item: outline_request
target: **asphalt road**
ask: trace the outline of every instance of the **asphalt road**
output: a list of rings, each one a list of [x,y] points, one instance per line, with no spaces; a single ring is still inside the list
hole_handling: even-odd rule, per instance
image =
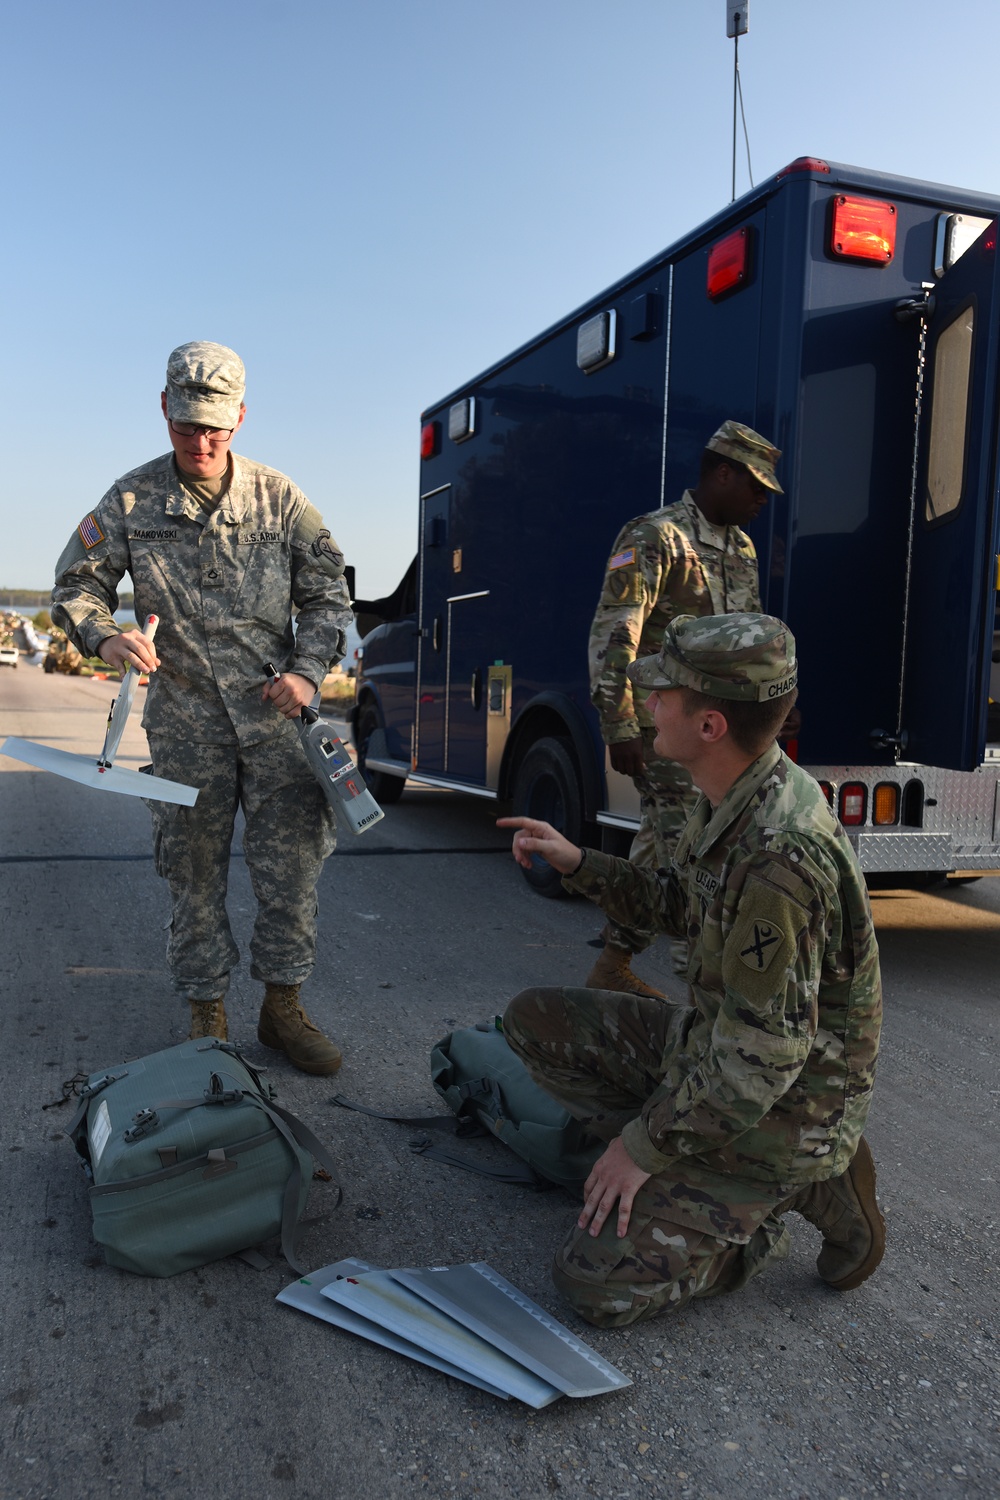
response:
[[[0,1496],[28,1500],[284,1496],[297,1500],[393,1500],[400,1496],[726,1499],[1000,1495],[1000,1378],[997,1371],[1000,882],[873,893],[888,1003],[883,1051],[870,1131],[890,1240],[880,1272],[854,1294],[836,1295],[816,1279],[817,1232],[793,1215],[794,1253],[734,1298],[713,1299],[629,1332],[589,1332],[561,1307],[548,1279],[549,1258],[575,1211],[567,1196],[500,1185],[411,1155],[408,1130],[331,1107],[334,1090],[384,1110],[437,1112],[427,1054],[446,1031],[490,1017],[524,984],[582,980],[599,920],[585,902],[541,900],[521,882],[483,800],[411,789],[374,830],[340,848],[322,875],[320,960],[304,999],[345,1050],[345,1065],[335,1082],[299,1075],[255,1041],[259,988],[238,968],[228,1004],[235,1035],[278,1085],[281,1099],[334,1147],[346,1194],[337,1211],[330,1186],[314,1184],[303,1254],[316,1267],[349,1254],[386,1267],[484,1260],[585,1337],[635,1382],[621,1395],[559,1403],[539,1413],[486,1395],[274,1303],[291,1276],[272,1247],[268,1271],[227,1260],[168,1280],[145,1280],[107,1267],[92,1239],[85,1182],[62,1130],[72,1106],[58,1106],[64,1079],[182,1040],[188,1023],[164,972],[165,889],[152,872],[147,811],[140,801],[89,790],[0,756],[0,854],[2,1082]],[[0,676],[0,732],[97,754],[113,686],[25,670]],[[245,952],[253,902],[237,842],[229,897],[234,928]],[[142,732],[130,725],[118,764],[134,768],[145,760]],[[636,967],[669,988],[665,951],[652,950]]]

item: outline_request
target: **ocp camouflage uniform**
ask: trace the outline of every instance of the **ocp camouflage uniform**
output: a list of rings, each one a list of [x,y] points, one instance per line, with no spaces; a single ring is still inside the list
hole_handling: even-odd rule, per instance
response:
[[[332,663],[343,657],[350,610],[342,557],[317,511],[286,475],[232,453],[230,484],[209,514],[181,484],[172,452],[147,463],[116,482],[70,540],[57,565],[52,615],[87,656],[120,628],[112,616],[118,605],[117,585],[127,571],[134,582],[136,618],[160,617],[155,646],[163,664],[150,678],[143,719],[150,741],[154,774],[202,788],[194,809],[151,801],[157,870],[170,884],[174,910],[167,952],[178,990],[195,1001],[224,995],[237,954],[224,906],[234,813],[241,802],[246,816],[244,847],[259,906],[251,947],[254,978],[274,983],[298,983],[311,973],[315,952],[316,880],[335,842],[334,816],[305,759],[295,726],[262,697],[264,661],[320,684]],[[296,633],[291,625],[292,605],[298,606]]]
[[[803,1184],[840,1176],[848,1168],[861,1138],[872,1092],[881,1021],[880,968],[866,889],[850,845],[817,784],[773,745],[740,776],[716,809],[702,796],[676,850],[671,870],[661,876],[591,849],[566,886],[599,902],[613,920],[688,937],[692,1008],[608,992],[550,989],[527,991],[513,1001],[504,1020],[507,1038],[541,1084],[609,1141],[620,1134],[629,1156],[651,1176],[636,1196],[627,1237],[618,1240],[614,1211],[596,1237],[575,1227],[556,1257],[555,1282],[584,1318],[603,1326],[622,1325],[715,1292],[734,1290],[789,1248],[778,1209]]]
[[[734,612],[757,612],[761,608],[756,553],[751,539],[737,526],[716,526],[705,518],[688,489],[679,502],[628,522],[615,540],[590,634],[589,646],[591,697],[600,718],[602,738],[608,745],[641,737],[645,767],[633,780],[640,797],[640,824],[628,857],[640,868],[668,868],[676,844],[698,797],[685,769],[654,754],[655,729],[642,692],[635,693],[626,672],[633,659],[658,652],[667,623],[681,615],[701,616]],[[646,927],[609,923],[608,941],[635,954],[648,947],[656,935]],[[675,939],[670,946],[675,969],[680,973],[686,962],[686,943]]]

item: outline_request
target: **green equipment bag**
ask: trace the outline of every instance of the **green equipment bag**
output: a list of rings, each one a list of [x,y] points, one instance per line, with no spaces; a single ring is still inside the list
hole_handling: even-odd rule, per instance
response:
[[[431,1053],[432,1084],[458,1118],[460,1135],[463,1121],[486,1130],[515,1152],[538,1178],[578,1193],[606,1144],[596,1138],[562,1106],[533,1081],[525,1067],[506,1042],[499,1016],[494,1022],[454,1031],[436,1044]]]
[[[74,1143],[90,1180],[95,1239],[103,1246],[108,1263],[142,1275],[165,1277],[253,1247],[279,1234],[285,1260],[302,1275],[294,1257],[294,1230],[304,1210],[315,1159],[329,1172],[342,1197],[331,1155],[301,1121],[275,1103],[275,1091],[230,1043],[203,1037],[93,1074],[81,1090],[81,1104],[66,1133]]]

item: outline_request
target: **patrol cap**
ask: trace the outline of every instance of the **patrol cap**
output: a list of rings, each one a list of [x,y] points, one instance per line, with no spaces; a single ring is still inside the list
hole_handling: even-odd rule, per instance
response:
[[[706,445],[707,449],[743,464],[758,481],[774,492],[784,493],[775,476],[775,466],[782,453],[758,433],[743,424],[727,419],[718,429]]]
[[[195,341],[178,346],[169,356],[166,377],[167,417],[219,428],[234,428],[238,422],[245,389],[245,368],[239,356],[229,348],[213,342]]]
[[[734,613],[703,617],[679,616],[667,626],[659,654],[632,661],[628,668],[628,678],[637,687],[649,690],[688,687],[707,695],[738,701],[768,701],[790,692],[797,685],[797,665],[794,639],[788,627],[778,618],[762,614]]]

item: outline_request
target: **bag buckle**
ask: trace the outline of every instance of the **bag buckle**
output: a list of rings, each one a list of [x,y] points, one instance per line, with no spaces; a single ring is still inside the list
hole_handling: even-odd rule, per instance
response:
[[[130,1144],[140,1139],[152,1131],[159,1123],[158,1115],[155,1109],[145,1108],[140,1110],[134,1115],[132,1124],[123,1133],[123,1140]]]
[[[237,1170],[239,1165],[237,1161],[227,1158],[223,1149],[216,1148],[207,1153],[207,1165],[201,1174],[204,1179],[211,1180],[222,1176]]]
[[[210,1088],[204,1091],[203,1098],[206,1104],[217,1105],[223,1105],[242,1101],[245,1092],[239,1088],[225,1088],[221,1077],[214,1072],[210,1078]]]

